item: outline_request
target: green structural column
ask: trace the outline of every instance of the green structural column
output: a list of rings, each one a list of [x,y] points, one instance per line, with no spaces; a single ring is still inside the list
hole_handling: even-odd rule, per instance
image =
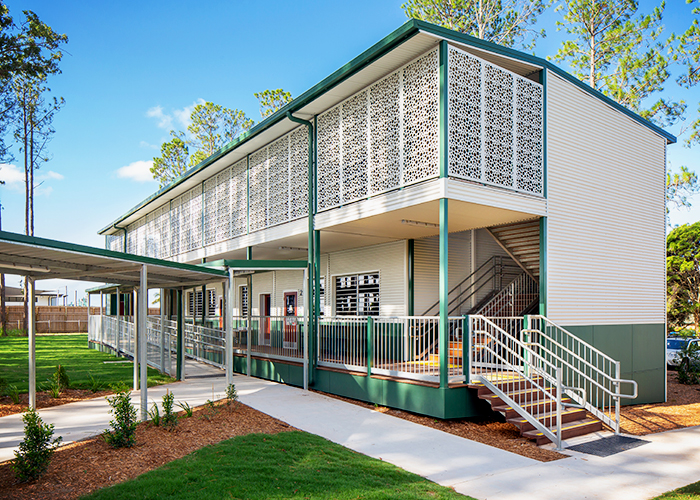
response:
[[[308,168],[307,172],[308,182],[308,255],[307,260],[308,264],[307,279],[308,280],[307,293],[311,293],[314,288],[315,269],[314,264],[314,195],[315,191],[314,166],[314,130],[313,123],[293,116],[291,112],[287,112],[287,118],[291,121],[307,126],[308,134]],[[311,387],[314,383],[314,376],[315,372],[314,368],[315,352],[315,329],[313,328],[315,321],[312,320],[314,314],[313,307],[313,301],[309,300],[310,309],[309,313],[309,338],[308,349],[309,357],[308,382]]]
[[[177,380],[183,380],[184,368],[183,363],[184,335],[183,312],[183,294],[180,288],[177,292],[177,347],[176,376]]]
[[[539,267],[540,271],[539,276],[539,311],[540,315],[547,316],[547,217],[542,217],[539,221],[540,236],[539,247]]]
[[[415,313],[414,308],[414,281],[415,271],[414,267],[415,245],[415,240],[409,238],[407,248],[407,258],[408,290],[408,315],[412,317]]]
[[[440,387],[444,389],[448,388],[449,374],[449,348],[448,289],[448,199],[442,197],[439,203],[439,220],[440,224],[439,235],[439,337],[438,341],[439,349],[440,373]]]
[[[448,176],[448,44],[446,40],[440,41],[439,52],[439,148],[439,174],[442,179]]]

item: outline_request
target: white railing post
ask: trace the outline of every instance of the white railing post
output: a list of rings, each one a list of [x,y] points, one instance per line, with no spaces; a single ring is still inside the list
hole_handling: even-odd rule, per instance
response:
[[[620,390],[620,383],[621,373],[620,362],[616,360],[615,365],[616,374],[615,376],[616,380],[613,385],[615,388],[615,430],[615,434],[618,435],[620,434],[620,396],[619,398]]]
[[[165,289],[161,288],[160,291],[160,367],[162,372],[166,374],[165,365]]]
[[[556,420],[557,432],[556,430],[557,437],[557,443],[556,450],[561,450],[562,436],[561,437],[562,427],[562,392],[563,388],[562,377],[562,368],[557,366],[556,371],[557,390],[556,401]]]

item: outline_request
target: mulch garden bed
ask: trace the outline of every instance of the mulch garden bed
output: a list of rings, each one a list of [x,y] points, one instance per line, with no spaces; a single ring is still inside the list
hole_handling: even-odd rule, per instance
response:
[[[57,399],[50,396],[49,392],[37,392],[36,397],[36,403],[37,409],[52,407],[83,400],[105,396],[110,394],[114,391],[107,390],[95,392],[83,389],[65,389]],[[23,412],[28,408],[28,394],[20,394],[20,400],[18,404],[13,403],[9,396],[0,397],[0,417]]]
[[[95,490],[131,479],[190,453],[204,446],[217,443],[236,436],[254,433],[274,433],[297,430],[287,424],[242,404],[229,407],[223,402],[215,404],[216,412],[205,406],[196,408],[192,417],[180,419],[177,426],[171,432],[162,427],[156,427],[148,422],[139,424],[136,433],[136,447],[116,449],[109,446],[101,436],[60,447],[54,454],[48,471],[36,481],[22,484],[16,481],[10,462],[0,463],[0,499],[28,500],[33,499],[74,499]]]

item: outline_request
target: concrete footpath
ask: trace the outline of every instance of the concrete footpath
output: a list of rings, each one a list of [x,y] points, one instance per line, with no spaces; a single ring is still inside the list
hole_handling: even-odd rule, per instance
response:
[[[480,500],[493,499],[505,500],[535,498],[543,500],[591,499],[638,500],[652,498],[663,492],[700,480],[700,428],[692,428],[646,436],[649,444],[605,458],[573,453],[571,457],[553,462],[543,463],[322,395],[262,380],[236,375],[235,384],[242,402],[302,430],[319,435],[356,451],[391,463]],[[40,410],[42,418],[56,426],[56,433],[69,442],[98,434],[108,427],[110,409],[103,398]],[[224,395],[225,379],[204,372],[185,381],[149,389],[149,402],[157,401],[169,388],[178,401],[186,401],[193,406]],[[0,417],[0,462],[12,458],[14,448],[22,437],[21,416]],[[138,403],[139,396],[136,392],[132,398]]]

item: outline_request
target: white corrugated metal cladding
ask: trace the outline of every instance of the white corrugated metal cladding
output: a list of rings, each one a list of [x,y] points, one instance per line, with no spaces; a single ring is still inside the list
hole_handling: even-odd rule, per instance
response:
[[[547,189],[548,207],[547,250],[547,316],[563,325],[595,325],[665,323],[665,139],[549,71],[547,78]]]

